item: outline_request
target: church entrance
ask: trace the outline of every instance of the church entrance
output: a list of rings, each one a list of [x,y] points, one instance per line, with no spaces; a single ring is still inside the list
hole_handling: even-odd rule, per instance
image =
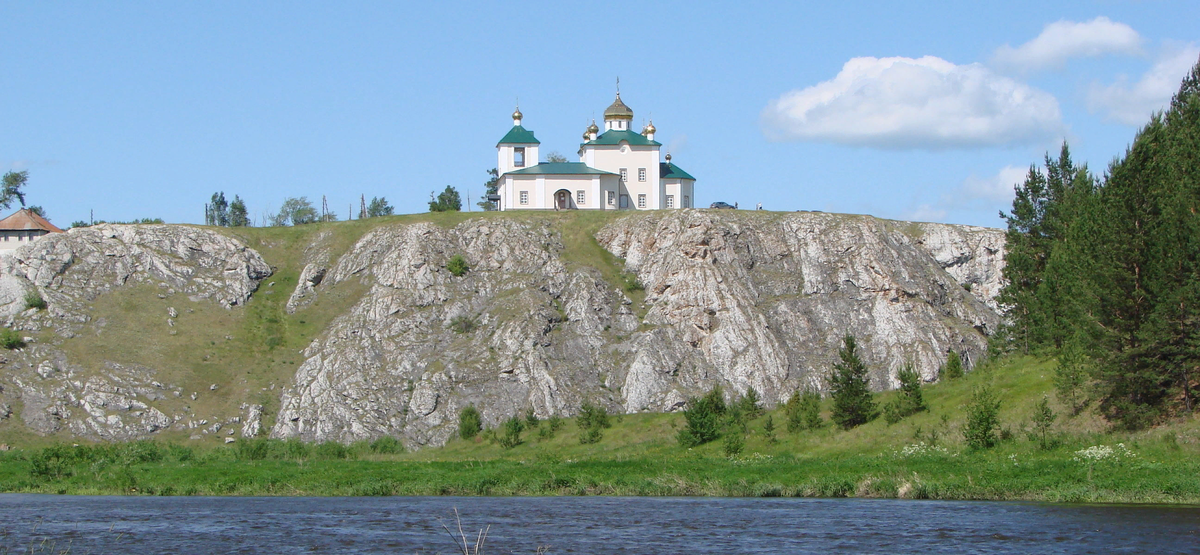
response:
[[[571,209],[571,199],[569,191],[565,190],[560,190],[555,193],[555,208],[561,210]]]

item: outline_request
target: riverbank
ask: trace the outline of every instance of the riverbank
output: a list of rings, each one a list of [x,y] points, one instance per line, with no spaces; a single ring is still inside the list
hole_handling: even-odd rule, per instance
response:
[[[675,441],[684,419],[678,414],[615,415],[597,443],[583,444],[573,419],[532,424],[520,434],[517,446],[504,447],[493,432],[470,440],[456,440],[444,447],[406,452],[394,441],[310,445],[294,441],[242,440],[223,447],[197,447],[165,442],[51,446],[0,453],[0,492],[127,495],[266,495],[270,496],[509,495],[753,496],[858,497],[959,500],[1019,500],[1055,502],[1200,504],[1200,430],[1194,417],[1179,419],[1158,428],[1137,432],[1109,432],[1105,423],[1089,410],[1073,417],[1054,404],[1057,416],[1046,441],[1032,434],[1033,407],[1049,389],[1053,361],[1016,358],[950,381],[922,388],[930,409],[890,425],[882,418],[845,432],[827,424],[817,430],[787,431],[783,410],[770,411],[747,421],[740,453],[730,455],[722,440],[689,449]],[[988,384],[1001,399],[1001,441],[994,449],[967,449],[961,437],[970,392]],[[877,396],[882,405],[895,393]]]

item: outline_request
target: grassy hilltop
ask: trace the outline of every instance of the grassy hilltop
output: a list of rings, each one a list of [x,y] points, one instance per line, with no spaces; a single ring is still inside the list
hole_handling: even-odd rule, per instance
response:
[[[882,418],[845,432],[828,424],[829,400],[823,403],[824,426],[818,430],[787,432],[783,410],[770,411],[748,422],[745,445],[740,455],[727,455],[721,439],[692,449],[681,447],[675,437],[685,421],[681,414],[616,415],[598,443],[584,445],[574,420],[566,420],[551,434],[545,420],[521,433],[519,446],[504,448],[487,432],[473,440],[456,439],[445,446],[407,453],[388,440],[349,445],[252,440],[221,447],[152,442],[91,446],[34,448],[0,454],[0,491],[94,494],[199,495],[625,495],[844,496],[958,499],[1007,499],[1078,502],[1200,503],[1200,426],[1193,417],[1139,433],[1114,433],[1090,410],[1071,418],[1054,401],[1050,404],[1059,415],[1050,433],[1054,444],[1046,449],[1028,435],[1035,406],[1050,390],[1053,361],[1023,357],[989,365],[965,377],[923,388],[929,409],[889,426]],[[968,450],[962,438],[966,406],[975,387],[990,384],[1001,401],[1000,417],[1005,438],[993,449]],[[768,417],[774,422],[776,442],[770,441],[764,427]],[[894,392],[876,396],[882,404],[894,396]]]

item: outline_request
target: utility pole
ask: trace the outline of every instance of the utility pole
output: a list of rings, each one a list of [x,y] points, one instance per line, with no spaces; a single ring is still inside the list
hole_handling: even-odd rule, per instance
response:
[[[326,221],[326,217],[328,213],[328,205],[327,200],[325,194],[322,197],[322,206],[321,221]]]
[[[360,212],[359,219],[365,219],[367,216],[367,206],[365,202],[365,194],[360,195]]]

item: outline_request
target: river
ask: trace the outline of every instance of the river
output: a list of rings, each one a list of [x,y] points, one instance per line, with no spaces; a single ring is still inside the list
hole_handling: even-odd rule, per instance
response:
[[[1200,507],[1050,505],[1030,503],[831,499],[552,497],[502,497],[480,498],[430,497],[357,498],[103,497],[5,494],[0,495],[0,553],[24,553],[32,543],[42,546],[47,554],[69,548],[71,554],[208,554],[410,554],[455,553],[455,548],[438,519],[457,532],[453,509],[461,513],[463,530],[473,541],[480,528],[490,525],[485,554],[536,553],[541,546],[549,554],[920,553],[1043,553],[1200,553]]]

